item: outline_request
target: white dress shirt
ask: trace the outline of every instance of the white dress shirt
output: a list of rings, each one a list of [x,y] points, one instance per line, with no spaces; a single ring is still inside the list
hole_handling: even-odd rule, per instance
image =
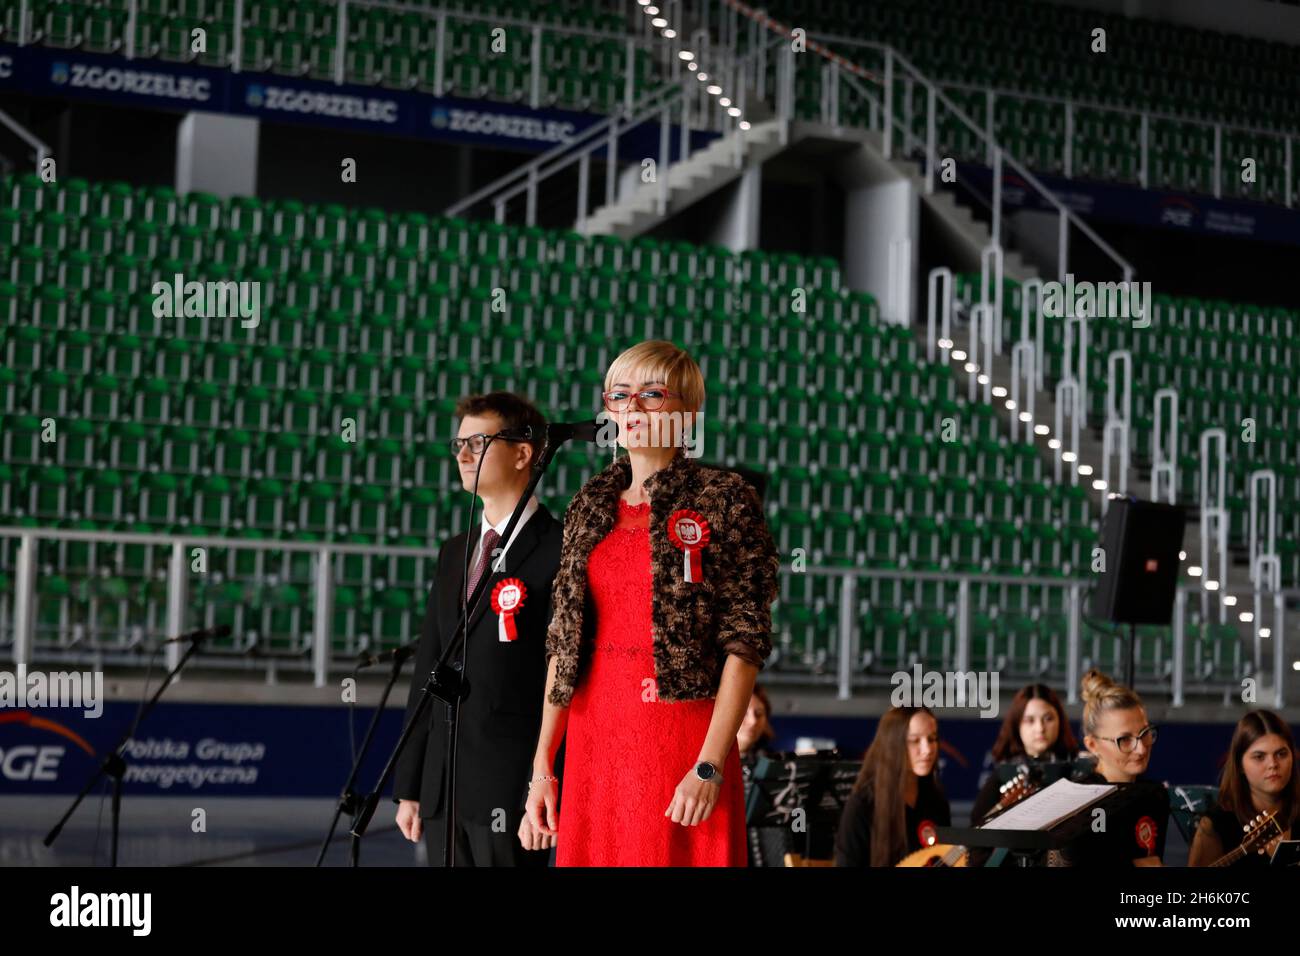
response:
[[[483,536],[489,528],[494,529],[499,537],[503,535],[513,510],[512,508],[496,525],[489,524],[485,514],[482,515],[479,539],[475,543],[469,566],[472,569],[477,566],[482,544]],[[534,494],[529,499],[511,536],[510,541],[505,544],[502,555],[508,552],[509,547],[532,515],[537,511],[539,504],[538,497]],[[485,574],[493,574],[493,569],[491,564]]]

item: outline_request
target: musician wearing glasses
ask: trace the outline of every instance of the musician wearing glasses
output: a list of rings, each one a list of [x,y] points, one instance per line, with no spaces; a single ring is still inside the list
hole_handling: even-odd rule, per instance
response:
[[[1237,723],[1220,783],[1217,805],[1200,819],[1189,854],[1189,866],[1225,866],[1258,867],[1268,866],[1270,854],[1278,839],[1295,839],[1297,817],[1300,813],[1300,767],[1296,764],[1293,734],[1285,721],[1272,711],[1258,710],[1245,714]]]
[[[1093,669],[1082,680],[1084,746],[1097,759],[1095,770],[1078,781],[1082,783],[1109,783],[1138,791],[1133,801],[1107,816],[1104,831],[1090,828],[1069,851],[1062,853],[1066,865],[1085,866],[1161,865],[1170,806],[1165,786],[1145,777],[1157,734],[1137,693]]]
[[[472,690],[460,703],[457,739],[455,866],[546,866],[554,839],[533,829],[524,812],[524,797],[541,717],[541,695],[546,673],[545,644],[552,582],[558,567],[563,527],[533,494],[507,542],[502,540],[511,515],[529,481],[532,465],[543,448],[546,421],[529,400],[503,391],[461,399],[455,413],[460,420],[457,436],[449,442],[463,489],[482,500],[482,513],[469,540],[464,532],[449,538],[440,549],[411,681],[406,718],[409,722],[432,668],[456,632],[462,606],[482,578],[488,578],[478,604],[471,607],[469,636],[452,661]],[[425,840],[431,865],[442,865],[447,801],[444,785],[447,738],[447,704],[433,700],[397,763],[394,786],[399,829],[409,841]],[[499,594],[494,608],[493,591],[511,580],[523,583],[507,627]],[[469,577],[465,575],[467,546]]]
[[[617,356],[605,375],[604,405],[619,427],[613,462],[584,485],[566,510],[560,568],[555,580],[545,704],[527,806],[534,828],[557,838],[556,863],[561,866],[745,866],[747,857],[741,766],[737,740],[759,670],[771,649],[771,604],[776,595],[779,561],[758,494],[741,475],[701,465],[686,450],[697,447],[705,381],[693,357],[669,341],[647,341]],[[558,802],[552,757],[562,738],[565,748],[562,803]]]

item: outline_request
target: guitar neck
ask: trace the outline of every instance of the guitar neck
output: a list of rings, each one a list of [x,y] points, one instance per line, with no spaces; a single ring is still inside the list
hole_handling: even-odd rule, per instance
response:
[[[1249,851],[1245,844],[1236,848],[1209,865],[1212,867],[1224,867],[1232,865],[1246,856]]]
[[[1209,865],[1213,867],[1231,866],[1251,853],[1260,845],[1270,839],[1275,835],[1281,835],[1282,831],[1276,826],[1271,815],[1265,822],[1257,826],[1247,834],[1240,845]]]

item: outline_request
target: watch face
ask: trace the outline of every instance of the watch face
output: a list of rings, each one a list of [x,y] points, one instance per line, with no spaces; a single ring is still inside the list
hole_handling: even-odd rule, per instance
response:
[[[715,775],[716,770],[712,764],[705,762],[701,762],[697,767],[697,775],[704,780],[709,780]]]

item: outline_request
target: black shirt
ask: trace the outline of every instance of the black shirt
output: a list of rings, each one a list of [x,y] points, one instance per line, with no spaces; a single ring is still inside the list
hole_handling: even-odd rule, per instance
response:
[[[845,805],[835,840],[835,866],[840,867],[871,867],[871,823],[874,803],[870,787],[854,792]],[[949,802],[939,789],[931,774],[919,779],[916,806],[905,806],[905,819],[906,853],[910,853],[930,844],[922,839],[923,832],[933,840],[935,827],[952,825]]]
[[[1130,783],[1113,784],[1122,790],[1134,790],[1132,801],[1107,814],[1104,832],[1093,831],[1093,808],[1084,809],[1083,814],[1087,822],[1072,845],[1062,851],[1062,856],[1071,866],[1119,866],[1130,865],[1139,858],[1163,855],[1166,840],[1169,811],[1168,791],[1161,782],[1140,778]],[[1108,784],[1100,773],[1094,772],[1077,781],[1086,784]]]

